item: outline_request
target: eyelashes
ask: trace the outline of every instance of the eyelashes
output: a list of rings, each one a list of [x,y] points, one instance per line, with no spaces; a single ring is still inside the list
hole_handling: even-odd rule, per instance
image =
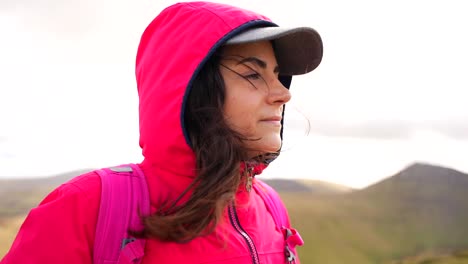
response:
[[[254,87],[257,89],[263,86],[269,87],[268,83],[263,74],[259,72],[253,67],[247,63],[242,62],[242,59],[244,59],[244,57],[235,55],[230,55],[232,56],[221,56],[221,60],[232,61],[238,63],[235,65],[241,65],[246,68],[245,69],[241,71],[241,73],[224,64],[220,61],[220,66],[228,70],[247,81]],[[277,74],[278,70],[275,70],[276,75]]]
[[[261,74],[256,71],[251,67],[245,64],[242,64],[246,67],[251,71],[249,73],[244,75],[221,63],[220,66],[223,67],[228,70],[239,76],[250,83],[251,85],[257,89],[258,89],[257,85],[254,84],[254,81],[262,80],[264,82],[262,83],[267,85],[267,83],[266,81]]]
[[[255,73],[253,74],[243,75],[227,66],[221,63],[220,66],[223,67],[228,70],[244,79],[250,83],[253,87],[257,88],[257,87],[252,81],[254,80],[251,78],[257,78],[252,76],[257,75],[260,77],[260,75],[254,71]]]
[[[256,80],[263,79],[263,77],[258,73],[257,72],[250,74],[241,76],[246,79],[252,80]]]

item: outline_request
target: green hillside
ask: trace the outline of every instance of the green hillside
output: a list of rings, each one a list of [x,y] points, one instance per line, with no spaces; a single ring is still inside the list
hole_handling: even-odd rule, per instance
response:
[[[414,164],[399,173],[363,190],[353,190],[349,188],[310,181],[288,181],[284,180],[269,182],[279,190],[289,210],[294,228],[298,229],[306,242],[305,246],[298,248],[302,263],[351,264],[381,263],[386,264],[468,264],[468,197],[466,193],[468,186],[468,175],[454,170],[423,164]],[[38,182],[16,185],[10,182],[8,187],[0,181],[0,257],[7,250],[27,208],[34,206],[56,182],[47,184]],[[62,181],[66,178],[56,177],[56,181]]]
[[[434,252],[427,252],[414,256],[404,258],[400,260],[395,260],[389,264],[468,264],[468,250],[457,250],[450,252],[442,252],[438,253]]]
[[[287,193],[282,194],[293,218],[293,222],[303,235],[307,244],[300,252],[304,263],[357,263],[361,264],[372,263],[387,263],[392,260],[400,260],[407,256],[414,256],[426,251],[445,252],[468,248],[468,198],[465,193],[468,188],[468,175],[453,170],[421,164],[417,164],[384,181],[366,189],[343,195],[331,196],[310,196],[305,194]]]

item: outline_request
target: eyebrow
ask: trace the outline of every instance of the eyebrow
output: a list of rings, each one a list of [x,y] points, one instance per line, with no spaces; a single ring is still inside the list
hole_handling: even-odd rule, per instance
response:
[[[254,57],[248,57],[243,59],[237,63],[239,64],[237,65],[242,64],[249,62],[255,64],[261,68],[264,69],[268,68],[267,67],[267,63],[264,61],[258,58]],[[277,64],[274,69],[274,73],[279,73],[279,67]]]

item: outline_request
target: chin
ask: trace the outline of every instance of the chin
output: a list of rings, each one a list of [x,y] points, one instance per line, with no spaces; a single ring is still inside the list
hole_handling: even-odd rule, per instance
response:
[[[280,149],[282,145],[282,142],[280,137],[279,136],[276,138],[271,138],[267,140],[266,139],[257,141],[259,143],[256,148],[257,149],[258,149],[261,154],[274,153],[278,152]]]
[[[262,135],[254,135],[250,137],[259,139],[255,140],[244,142],[247,143],[246,147],[251,150],[248,156],[253,157],[270,153],[276,153],[280,150],[282,145],[282,141],[281,137],[279,133],[266,133]]]

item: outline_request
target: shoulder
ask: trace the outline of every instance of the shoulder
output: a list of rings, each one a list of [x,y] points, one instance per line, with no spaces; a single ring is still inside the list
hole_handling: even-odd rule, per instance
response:
[[[61,198],[73,198],[71,197],[79,198],[85,200],[99,200],[100,196],[101,185],[101,181],[99,176],[96,171],[92,171],[87,173],[77,176],[61,185],[48,195],[45,199],[41,204],[48,201],[52,199]]]
[[[95,171],[92,171],[78,176],[61,185],[47,195],[37,208],[32,209],[28,217],[32,217],[36,214],[40,215],[39,219],[50,218],[54,218],[48,220],[57,222],[58,226],[54,227],[77,228],[68,223],[78,223],[90,225],[96,221],[97,216],[99,209],[101,190],[101,184],[99,176]]]
[[[70,207],[75,207],[81,204],[91,204],[99,203],[100,199],[101,182],[98,174],[94,171],[93,171],[75,177],[67,182],[63,183],[51,192],[44,198],[36,209],[46,206],[50,206],[53,204],[61,204],[61,206]]]

